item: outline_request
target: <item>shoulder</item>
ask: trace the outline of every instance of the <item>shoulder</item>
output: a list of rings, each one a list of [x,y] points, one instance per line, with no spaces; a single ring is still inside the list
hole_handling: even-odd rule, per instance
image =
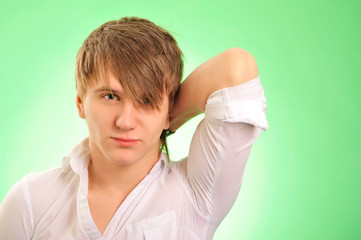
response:
[[[69,185],[74,185],[72,184],[78,185],[79,176],[73,172],[71,168],[65,169],[61,167],[57,167],[40,172],[30,174],[25,177],[25,182],[29,191],[29,193],[32,197],[32,199],[44,199],[44,197],[49,198],[53,197],[55,198],[65,190],[69,188]]]
[[[7,199],[16,199],[18,200],[23,199],[28,204],[30,204],[29,199],[33,192],[37,195],[37,191],[42,191],[48,188],[49,185],[53,185],[54,181],[58,182],[60,178],[61,178],[59,174],[61,169],[59,168],[50,169],[42,172],[36,173],[31,173],[26,175],[19,180],[13,185],[9,191],[6,196]]]
[[[24,184],[25,178],[23,178],[16,183],[15,183],[6,195],[0,205],[0,239],[11,239],[15,237],[17,239],[29,239],[32,232],[34,228],[33,220],[33,216],[30,209],[30,204],[24,190]]]
[[[39,172],[31,173],[24,177],[24,178],[29,185],[46,184],[50,184],[55,181],[57,180],[61,180],[65,175],[69,174],[69,171],[65,171],[62,167],[56,167],[54,168],[49,169]]]
[[[54,220],[65,207],[75,202],[79,182],[76,174],[69,170],[64,171],[64,169],[60,167],[51,169],[41,172],[28,174],[16,183],[9,191],[0,205],[0,239],[8,239],[6,234],[9,234],[17,239],[30,239],[33,232],[43,218],[47,219],[44,224]]]
[[[76,198],[79,184],[79,176],[70,169],[65,169],[61,167],[58,167],[36,173],[32,173],[25,177],[23,185],[25,199],[28,199],[29,205],[32,210],[34,224],[36,227],[45,216],[50,221],[49,219],[55,219],[59,212],[67,206],[73,203]]]

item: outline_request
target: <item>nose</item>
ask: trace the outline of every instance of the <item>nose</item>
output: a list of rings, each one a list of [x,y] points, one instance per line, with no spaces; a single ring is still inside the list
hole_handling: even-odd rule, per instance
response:
[[[115,123],[117,127],[125,131],[128,131],[134,129],[136,124],[136,109],[133,103],[131,102],[124,102],[121,107],[118,113],[117,118]]]

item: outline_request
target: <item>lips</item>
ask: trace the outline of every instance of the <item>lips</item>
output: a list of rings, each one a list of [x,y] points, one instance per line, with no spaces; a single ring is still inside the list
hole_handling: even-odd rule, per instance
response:
[[[139,141],[140,140],[129,138],[116,138],[112,137],[113,140],[119,145],[123,147],[130,147],[136,145]]]

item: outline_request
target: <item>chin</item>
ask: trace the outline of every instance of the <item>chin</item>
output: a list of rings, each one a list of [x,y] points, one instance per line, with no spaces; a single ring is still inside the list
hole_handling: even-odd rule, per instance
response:
[[[137,163],[140,159],[141,158],[133,155],[135,154],[125,153],[123,152],[125,151],[115,151],[115,153],[114,153],[110,156],[107,158],[112,162],[118,165],[131,165]]]

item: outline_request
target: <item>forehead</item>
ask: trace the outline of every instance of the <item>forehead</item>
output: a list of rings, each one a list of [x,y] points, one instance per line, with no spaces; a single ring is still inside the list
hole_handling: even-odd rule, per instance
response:
[[[113,90],[118,92],[125,93],[125,91],[121,83],[115,78],[113,74],[109,74],[107,78],[103,78],[93,83],[89,88],[90,91],[109,90]]]

